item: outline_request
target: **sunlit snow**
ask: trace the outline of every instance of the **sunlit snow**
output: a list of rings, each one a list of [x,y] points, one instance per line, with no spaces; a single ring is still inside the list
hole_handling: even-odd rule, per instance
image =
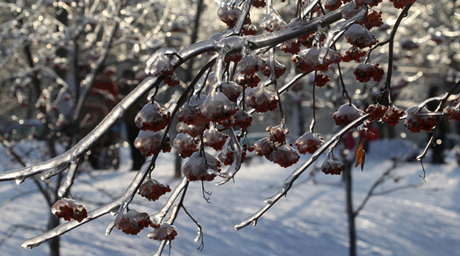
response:
[[[234,182],[229,182],[222,186],[215,186],[219,178],[205,185],[205,189],[212,193],[210,205],[203,198],[200,182],[192,182],[185,200],[185,207],[202,226],[204,234],[204,248],[202,252],[195,250],[201,244],[193,242],[198,228],[182,210],[175,224],[178,234],[170,249],[166,245],[164,255],[171,249],[171,255],[191,255],[252,256],[256,255],[273,256],[323,255],[327,256],[348,255],[348,236],[345,208],[345,195],[340,176],[327,176],[320,172],[316,173],[318,184],[306,182],[307,172],[297,180],[293,188],[259,220],[256,227],[249,226],[238,231],[233,230],[233,225],[248,217],[264,205],[264,200],[276,193],[295,166],[285,169],[264,160],[254,158],[249,165],[244,163]],[[449,155],[446,165],[425,164],[426,174],[426,184],[417,189],[411,188],[371,198],[357,219],[358,255],[430,255],[445,256],[460,255],[460,190],[459,186],[460,170],[453,156]],[[20,245],[24,240],[39,234],[46,225],[49,208],[31,180],[27,180],[19,187],[13,182],[0,182],[0,250],[2,255],[48,255],[48,246],[44,244],[32,250],[21,249]],[[61,236],[62,255],[152,255],[160,242],[146,238],[151,229],[145,229],[135,237],[114,229],[110,236],[104,236],[106,226],[115,217],[107,215]],[[123,158],[120,171],[95,171],[79,175],[72,189],[72,194],[79,203],[83,203],[90,210],[117,197],[125,190],[136,173],[127,171],[131,160]],[[391,164],[390,158],[413,149],[399,141],[373,143],[367,156],[364,171],[354,167],[354,206],[358,206],[370,187]],[[400,163],[396,173],[403,179],[383,185],[376,192],[403,185],[423,182],[420,164],[412,162]],[[161,154],[152,177],[174,188],[181,179],[173,179],[174,161],[172,154]],[[130,208],[142,212],[156,213],[166,201],[164,196],[157,201],[153,202],[140,197],[135,198]],[[1,159],[3,168],[8,168],[9,164],[2,150]],[[297,165],[306,160],[306,156],[302,156]],[[321,166],[321,157],[315,166]]]

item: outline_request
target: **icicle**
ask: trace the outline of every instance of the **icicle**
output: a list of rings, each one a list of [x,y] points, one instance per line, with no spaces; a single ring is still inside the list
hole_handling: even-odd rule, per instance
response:
[[[25,179],[24,175],[19,175],[15,177],[15,181],[17,185],[18,185],[22,184],[25,180]]]
[[[265,203],[269,205],[273,204],[274,202],[275,201],[271,198],[269,199],[264,200]]]
[[[235,135],[235,130],[234,132],[233,127],[230,126],[229,130],[231,142],[231,146],[234,151],[234,157],[233,162],[226,171],[221,173],[220,176],[225,178],[225,180],[215,185],[222,185],[226,183],[231,179],[233,178],[240,168],[241,167],[242,157],[242,148]]]
[[[75,177],[76,171],[78,166],[78,162],[74,162],[72,163],[71,163],[65,180],[63,184],[59,189],[58,191],[58,195],[59,197],[63,197],[64,195],[72,185]]]
[[[115,222],[113,221],[111,222],[107,225],[105,232],[105,235],[108,236],[110,235],[112,231],[115,226]]]
[[[197,234],[197,235],[194,240],[194,242],[198,242],[199,241],[203,234],[199,228]]]

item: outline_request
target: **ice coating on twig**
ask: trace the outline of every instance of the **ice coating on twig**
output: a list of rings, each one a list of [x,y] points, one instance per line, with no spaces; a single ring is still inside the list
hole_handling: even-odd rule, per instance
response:
[[[174,202],[179,195],[180,193],[188,183],[189,182],[186,177],[183,177],[180,183],[175,187],[164,206],[160,209],[160,211],[155,214],[150,216],[154,223],[161,223],[166,215],[169,211],[173,205]]]
[[[173,70],[173,67],[170,62],[169,55],[177,53],[175,49],[171,48],[163,48],[165,49],[160,49],[155,52],[147,61],[146,64],[145,73],[148,74],[155,76],[164,76],[172,74]]]
[[[72,185],[75,177],[76,171],[78,167],[78,162],[74,163],[71,163],[65,179],[63,184],[61,186],[58,191],[58,195],[59,197],[63,197],[67,192]]]
[[[230,138],[230,146],[232,147],[234,154],[233,162],[225,172],[221,172],[220,176],[224,178],[225,180],[217,184],[218,185],[222,185],[224,184],[233,178],[240,168],[241,167],[242,157],[242,148],[235,135],[235,132],[232,127],[229,128]]]

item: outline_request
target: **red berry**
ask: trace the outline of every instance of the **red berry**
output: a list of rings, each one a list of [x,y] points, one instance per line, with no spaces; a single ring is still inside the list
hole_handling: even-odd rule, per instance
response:
[[[398,108],[394,107],[390,107],[385,113],[383,117],[382,116],[382,121],[388,124],[388,125],[395,126],[399,123],[400,118],[404,115],[404,111]]]
[[[318,148],[324,144],[323,138],[318,134],[316,133],[308,132],[304,134],[300,137],[300,138],[296,140],[295,144],[297,148],[301,154],[305,154],[308,153],[313,154]]]
[[[337,125],[347,125],[353,121],[354,120],[358,118],[364,113],[363,111],[356,108],[353,104],[347,104],[349,103],[342,105],[333,115],[334,120]]]
[[[226,141],[228,137],[228,135],[220,132],[213,126],[211,126],[211,128],[205,131],[203,135],[203,141],[204,145],[214,148],[217,151],[221,150]]]
[[[342,162],[329,159],[326,159],[323,163],[321,167],[322,172],[326,174],[337,175],[341,174],[341,172],[345,169],[345,165]]]
[[[156,180],[154,179],[149,179],[140,186],[139,189],[138,194],[152,201],[155,201],[160,197],[166,193],[171,191],[170,187],[162,184]]]
[[[281,125],[276,125],[278,126],[268,126],[266,129],[267,133],[268,131],[270,141],[275,142],[281,143],[285,142],[286,136],[289,132],[287,128],[282,127]]]
[[[174,148],[181,157],[184,158],[191,156],[191,155],[199,150],[200,143],[198,139],[194,138],[190,135],[189,134],[179,133],[173,141],[173,146]]]
[[[182,171],[185,177],[190,181],[212,181],[216,175],[208,171],[209,169],[215,171],[220,172],[221,163],[218,159],[211,155],[205,152],[204,154],[206,159],[202,155],[201,157],[201,152],[197,152],[192,154],[188,161],[184,165]]]
[[[156,102],[153,103],[149,102],[139,111],[135,118],[136,125],[139,129],[144,130],[159,131],[165,128],[171,121],[171,117],[170,113],[167,109],[163,108]]]
[[[382,78],[384,74],[384,72],[382,68],[380,68],[378,63],[374,65],[373,64],[365,63],[360,63],[353,72],[354,73],[357,80],[364,83],[364,82],[368,82],[372,77],[374,81],[379,82]]]
[[[118,214],[115,220],[115,228],[116,228],[127,234],[135,235],[139,233],[143,228],[147,227],[152,224],[152,223],[148,214],[146,213],[142,213],[138,212],[135,210],[130,210],[128,213],[124,214]]]
[[[296,150],[295,150],[290,146],[286,144],[282,144],[282,145],[275,147],[274,149],[267,158],[271,161],[278,164],[282,167],[286,168],[294,164],[298,161],[300,157]]]
[[[365,27],[361,25],[357,24],[353,24],[352,26],[348,28],[344,35],[345,37],[351,45],[361,48],[369,47],[377,43],[376,36]]]
[[[366,110],[367,113],[370,114],[371,119],[373,120],[377,120],[384,116],[384,115],[388,109],[387,107],[379,104],[371,104]]]
[[[168,223],[164,223],[160,225],[156,225],[154,231],[150,232],[147,236],[152,239],[161,241],[166,240],[170,241],[174,240],[177,235],[177,231],[175,227],[176,226],[171,225]]]
[[[76,203],[73,199],[63,198],[59,200],[51,207],[51,212],[55,215],[60,218],[65,218],[63,219],[69,221],[72,219],[74,219],[80,222],[85,218],[87,217],[87,212],[84,206]]]
[[[247,88],[246,91],[245,102],[246,106],[250,107],[255,109],[256,112],[264,112],[271,111],[277,108],[278,104],[278,101],[276,96],[274,92],[268,91],[262,86],[259,86],[255,88]]]
[[[315,86],[319,87],[323,87],[326,83],[330,81],[330,80],[329,76],[321,74],[317,74],[315,77]]]
[[[350,46],[349,48],[342,53],[342,61],[345,62],[349,62],[353,60],[357,62],[361,62],[361,58],[365,56],[366,55],[366,51],[363,50],[354,46]]]
[[[405,121],[404,122],[404,126],[410,130],[412,132],[417,133],[421,131],[422,130],[427,131],[431,131],[434,127],[436,124],[436,117],[434,116],[429,115],[429,111],[425,108],[420,108],[417,106],[413,106],[406,110],[407,116]]]

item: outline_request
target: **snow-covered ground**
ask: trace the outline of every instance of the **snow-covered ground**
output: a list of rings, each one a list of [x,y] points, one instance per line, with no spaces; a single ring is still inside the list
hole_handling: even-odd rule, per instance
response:
[[[348,255],[348,235],[344,201],[345,195],[340,178],[317,173],[318,184],[306,183],[307,173],[297,181],[291,191],[260,219],[256,227],[250,226],[235,232],[233,225],[247,217],[264,205],[263,200],[275,193],[294,167],[287,169],[257,159],[249,165],[244,165],[234,181],[221,186],[214,186],[215,182],[206,184],[206,190],[212,192],[210,205],[202,198],[201,183],[194,183],[190,186],[185,205],[187,209],[200,223],[204,230],[204,248],[202,252],[195,250],[200,244],[193,242],[197,229],[194,223],[181,211],[175,223],[179,234],[171,245],[171,255],[202,255],[237,256],[251,255],[277,256],[320,255],[331,256]],[[417,189],[411,188],[380,196],[373,196],[357,218],[358,255],[449,255],[460,255],[460,169],[451,154],[445,165],[424,164],[427,175],[426,184]],[[32,250],[21,249],[20,245],[24,240],[40,233],[46,224],[49,208],[31,180],[19,186],[12,182],[0,183],[0,216],[1,255],[48,255],[48,246],[44,244]],[[147,238],[148,229],[136,236],[129,236],[115,229],[109,237],[104,235],[106,225],[115,217],[105,216],[61,236],[62,255],[150,255],[156,250],[158,242]],[[71,193],[76,198],[86,198],[84,203],[89,210],[97,207],[97,202],[103,203],[121,194],[136,173],[127,171],[129,164],[125,158],[118,172],[97,171],[79,176]],[[389,158],[408,149],[398,141],[374,143],[366,158],[364,173],[357,168],[353,168],[354,182],[354,206],[358,206],[370,187],[391,164]],[[391,182],[378,188],[376,192],[408,184],[423,183],[420,163],[401,163],[395,172],[404,178],[395,183]],[[172,187],[180,181],[172,178],[173,170],[172,155],[164,155],[158,162],[154,177],[163,183]],[[130,208],[151,213],[158,211],[165,199],[153,202],[136,197]],[[11,229],[16,225],[26,225],[15,229]],[[168,255],[168,247],[163,255]]]

